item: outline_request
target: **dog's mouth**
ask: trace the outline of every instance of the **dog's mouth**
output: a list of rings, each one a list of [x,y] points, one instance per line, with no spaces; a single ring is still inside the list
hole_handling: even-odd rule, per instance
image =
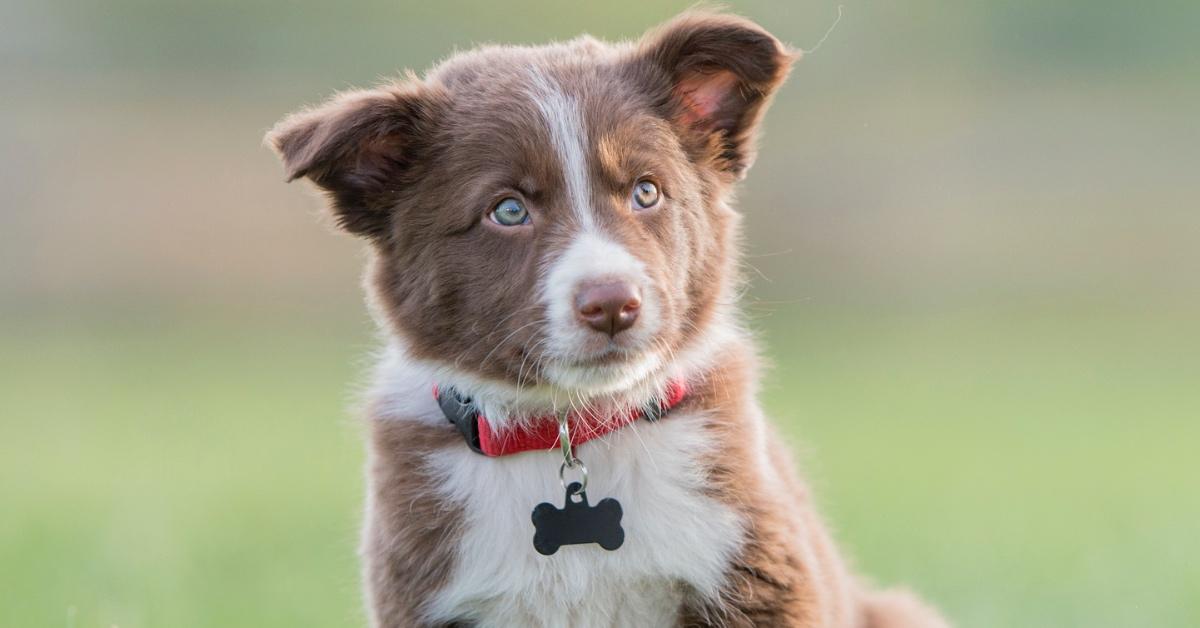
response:
[[[582,367],[611,365],[636,360],[646,352],[640,344],[626,343],[621,342],[624,338],[619,338],[595,343],[595,346],[579,352],[579,357],[572,361],[574,365]]]
[[[565,354],[558,354],[555,361],[561,366],[574,369],[595,369],[599,370],[627,368],[650,359],[658,359],[662,342],[646,332],[638,333],[620,334],[613,338],[602,337],[598,334],[588,338],[575,346],[574,350]]]
[[[550,383],[563,389],[605,393],[627,388],[651,375],[662,366],[663,358],[658,352],[641,349],[628,349],[613,345],[587,355],[568,360],[552,360],[545,366],[544,375]]]
[[[669,360],[672,351],[662,320],[638,321],[641,326],[610,336],[597,333],[580,334],[576,333],[560,335],[557,343],[552,343],[542,372],[546,381],[556,387],[582,393],[609,394],[632,388],[655,376]]]

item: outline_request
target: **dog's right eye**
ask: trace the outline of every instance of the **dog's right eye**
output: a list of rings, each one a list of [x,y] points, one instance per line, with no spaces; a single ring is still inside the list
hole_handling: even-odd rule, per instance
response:
[[[489,215],[489,217],[494,223],[508,227],[530,224],[531,220],[528,211],[520,201],[515,198],[509,197],[500,201]]]
[[[648,179],[642,179],[637,182],[634,187],[631,196],[631,202],[635,209],[648,209],[653,207],[658,204],[661,195],[658,186],[652,181]]]

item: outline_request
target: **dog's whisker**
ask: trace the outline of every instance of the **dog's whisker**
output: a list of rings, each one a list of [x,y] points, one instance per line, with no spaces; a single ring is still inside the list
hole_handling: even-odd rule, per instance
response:
[[[542,317],[531,321],[517,328],[510,333],[503,339],[495,344],[493,348],[480,360],[479,367],[482,368],[496,351],[503,347],[505,343],[515,335],[528,328],[546,322]]]

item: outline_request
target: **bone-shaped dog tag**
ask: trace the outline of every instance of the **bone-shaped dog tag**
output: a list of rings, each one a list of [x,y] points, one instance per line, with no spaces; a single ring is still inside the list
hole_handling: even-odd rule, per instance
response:
[[[591,507],[579,482],[573,482],[567,487],[564,506],[561,510],[549,503],[540,503],[532,512],[532,521],[535,527],[534,548],[542,555],[552,555],[563,545],[596,543],[606,550],[615,550],[623,544],[624,532],[621,526],[622,508],[616,499],[606,498]],[[576,496],[580,499],[577,503],[572,498]]]

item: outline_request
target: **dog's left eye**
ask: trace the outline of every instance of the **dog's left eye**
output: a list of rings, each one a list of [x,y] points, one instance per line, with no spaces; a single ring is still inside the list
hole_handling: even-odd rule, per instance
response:
[[[499,202],[490,214],[489,218],[498,225],[509,227],[529,224],[531,222],[528,211],[520,201],[512,197],[508,197]]]
[[[653,182],[649,180],[641,180],[635,184],[631,196],[631,204],[636,209],[647,209],[653,207],[659,202],[660,196],[660,192],[658,186]]]

